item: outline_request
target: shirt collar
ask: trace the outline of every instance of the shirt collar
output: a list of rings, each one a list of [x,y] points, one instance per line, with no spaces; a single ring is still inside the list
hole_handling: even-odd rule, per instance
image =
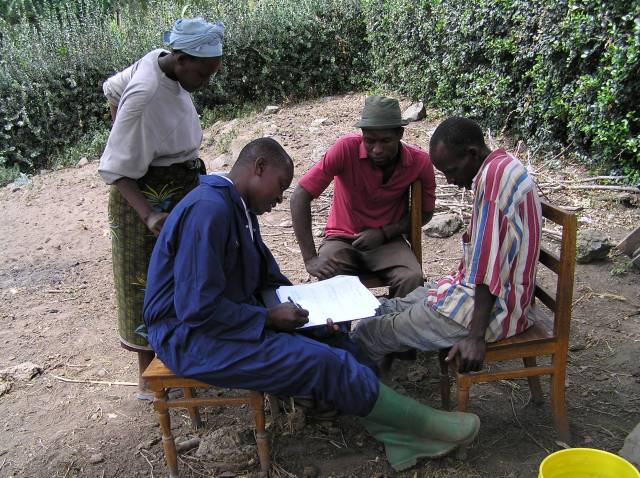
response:
[[[251,218],[250,213],[243,198],[239,196],[248,222],[249,230],[251,237],[252,240],[254,240],[253,225],[252,219]],[[226,176],[227,175],[223,173],[218,175],[223,178],[233,185],[235,190],[235,186],[232,180]]]
[[[474,177],[472,183],[472,191],[476,190],[477,183],[483,172],[490,162],[501,156],[507,155],[505,148],[498,148],[492,152],[486,157],[478,171]]]

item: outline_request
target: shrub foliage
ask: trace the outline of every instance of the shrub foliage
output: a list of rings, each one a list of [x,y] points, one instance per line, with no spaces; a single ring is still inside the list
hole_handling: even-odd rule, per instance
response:
[[[2,42],[0,67],[0,166],[11,167],[17,163],[23,171],[43,167],[64,146],[76,141],[108,120],[106,103],[102,94],[101,84],[108,76],[130,64],[151,49],[162,47],[161,36],[182,13],[183,7],[174,1],[120,2],[125,7],[108,7],[104,0],[81,0],[77,2],[56,2],[39,6],[37,15],[11,16],[11,22],[0,20],[0,38]],[[196,106],[200,109],[221,101],[241,103],[309,97],[352,89],[366,65],[366,32],[357,1],[317,0],[241,1],[203,1],[188,6],[187,15],[222,20],[226,26],[225,57],[222,68],[210,88],[195,95]]]
[[[370,55],[373,81],[448,111],[467,114],[495,127],[522,135],[529,142],[557,148],[569,146],[588,162],[615,164],[631,173],[640,169],[640,113],[637,106],[640,86],[640,2],[621,0],[419,0],[362,0],[371,46]]]

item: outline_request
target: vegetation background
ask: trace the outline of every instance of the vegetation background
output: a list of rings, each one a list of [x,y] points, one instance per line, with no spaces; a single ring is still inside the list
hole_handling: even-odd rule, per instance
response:
[[[188,4],[175,0],[130,1],[98,0],[8,0],[0,4],[0,184],[9,182],[21,172],[74,164],[81,156],[99,154],[108,136],[108,109],[100,87],[105,78],[161,45],[161,33],[182,15],[219,19],[226,23],[225,63],[209,89],[194,96],[205,125],[222,116],[271,101],[291,101],[357,89],[401,93],[451,114],[467,114],[496,131],[512,134],[537,151],[576,157],[594,169],[607,169],[629,175],[631,182],[640,181],[640,113],[637,108],[640,88],[640,0],[206,0],[193,0]]]

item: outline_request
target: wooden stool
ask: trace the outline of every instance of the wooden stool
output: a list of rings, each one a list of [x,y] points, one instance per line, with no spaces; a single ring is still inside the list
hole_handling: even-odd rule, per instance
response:
[[[156,357],[144,372],[143,377],[148,383],[150,389],[155,393],[154,408],[158,414],[162,437],[164,453],[171,478],[178,478],[177,453],[174,438],[171,431],[169,408],[187,408],[194,428],[198,428],[202,426],[198,407],[230,405],[234,406],[249,405],[253,413],[256,429],[256,438],[261,470],[266,475],[270,467],[268,433],[265,429],[264,402],[263,394],[253,391],[249,391],[248,395],[237,397],[194,397],[194,388],[212,388],[212,386],[195,380],[176,376]],[[184,392],[184,398],[171,399],[166,395],[169,388],[182,388]]]

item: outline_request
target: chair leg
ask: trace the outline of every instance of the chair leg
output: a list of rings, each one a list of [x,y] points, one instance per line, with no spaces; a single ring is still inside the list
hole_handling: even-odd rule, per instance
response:
[[[191,420],[192,426],[195,430],[203,427],[202,422],[198,407],[193,406],[187,407]],[[194,393],[193,388],[185,387],[183,389],[184,399],[188,400],[194,397]]]
[[[543,403],[543,395],[540,383],[539,376],[529,376],[528,379],[529,386],[531,393],[531,399],[533,403],[538,405]],[[537,365],[535,357],[523,357],[523,360],[525,367],[536,367]]]
[[[260,463],[261,473],[264,473],[266,477],[270,468],[269,445],[268,433],[265,429],[264,400],[263,394],[256,392],[251,392],[251,401],[250,406],[253,413],[256,427],[256,439]]]
[[[468,403],[470,387],[470,383],[464,377],[457,373],[457,411],[465,411],[467,407]]]
[[[171,430],[169,410],[166,404],[166,390],[163,390],[155,392],[154,408],[155,408],[158,414],[160,427],[162,432],[162,438],[165,457],[169,471],[170,478],[178,478],[177,452],[174,439]]]
[[[442,408],[446,410],[450,410],[451,406],[450,395],[450,387],[449,364],[445,360],[448,354],[449,349],[440,349],[438,355],[440,367],[440,389]]]
[[[565,393],[565,372],[564,368],[561,372],[557,370],[552,376],[551,383],[551,403],[555,426],[558,433],[563,442],[570,444],[570,434],[568,421],[566,412]]]

